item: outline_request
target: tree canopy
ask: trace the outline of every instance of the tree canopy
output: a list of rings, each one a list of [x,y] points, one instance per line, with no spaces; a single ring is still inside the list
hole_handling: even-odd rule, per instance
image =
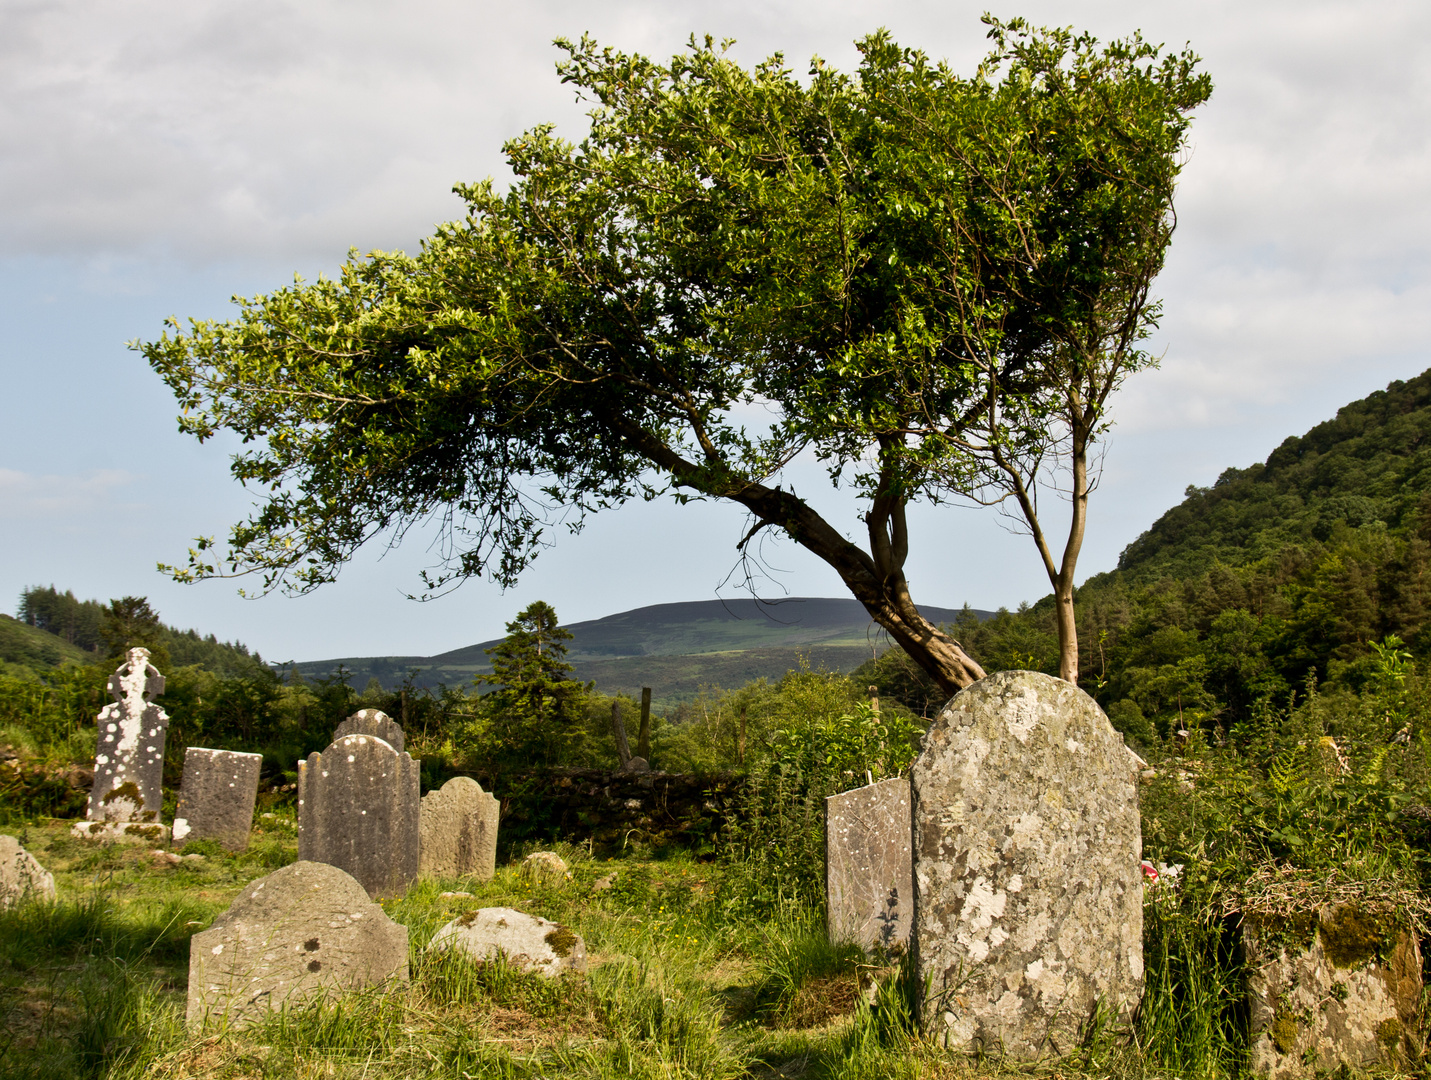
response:
[[[439,227],[417,253],[353,254],[337,276],[243,300],[232,322],[191,322],[140,348],[182,402],[181,429],[203,440],[227,428],[252,447],[234,458],[233,475],[265,492],[255,515],[233,528],[225,550],[202,538],[178,578],[260,572],[267,587],[311,588],[328,581],[365,540],[437,516],[447,531],[449,559],[427,587],[478,574],[513,582],[558,527],[635,497],[726,498],[749,511],[750,532],[775,528],[829,564],[877,622],[948,692],[983,674],[955,640],[921,616],[905,581],[910,502],[1014,496],[1028,516],[1050,460],[1073,468],[1105,424],[1106,397],[1149,358],[1137,348],[1158,315],[1147,294],[1172,232],[1172,196],[1190,113],[1211,91],[1191,52],[1166,55],[1136,37],[1102,47],[1091,37],[989,20],[996,51],[967,79],[878,33],[858,42],[864,60],[852,76],[816,60],[802,80],[777,56],[746,70],[707,38],[666,63],[568,41],[560,76],[594,104],[588,136],[575,146],[540,126],[505,145],[514,183],[459,185],[469,216]],[[781,469],[804,452],[865,498],[863,548],[780,481]],[[1061,568],[1029,517],[1052,581],[1071,584],[1088,485],[1074,485],[1075,520]]]

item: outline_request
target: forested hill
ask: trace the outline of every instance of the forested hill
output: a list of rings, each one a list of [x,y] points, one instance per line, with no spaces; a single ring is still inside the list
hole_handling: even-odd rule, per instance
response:
[[[1381,524],[1394,532],[1403,531],[1422,508],[1431,485],[1431,375],[1430,371],[1340,408],[1335,418],[1318,425],[1300,437],[1289,437],[1262,463],[1244,469],[1228,468],[1211,488],[1189,487],[1184,502],[1170,510],[1123,551],[1118,570],[1135,581],[1165,575],[1182,579],[1202,572],[1216,562],[1238,567],[1276,555],[1290,544],[1331,541],[1338,532]]]

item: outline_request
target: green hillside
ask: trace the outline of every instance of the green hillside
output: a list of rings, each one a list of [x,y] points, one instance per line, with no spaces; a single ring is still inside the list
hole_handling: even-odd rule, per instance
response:
[[[55,635],[28,625],[8,615],[0,614],[0,662],[28,669],[43,669],[59,667],[67,663],[89,663],[94,659],[93,655]]]
[[[690,699],[704,686],[733,687],[759,677],[777,679],[804,659],[814,667],[847,673],[890,644],[857,600],[835,598],[793,598],[768,604],[749,599],[684,602],[649,606],[567,626],[573,636],[567,656],[577,679],[593,681],[603,693],[628,693],[649,685],[656,699],[671,702]],[[357,657],[299,663],[295,668],[308,679],[330,678],[341,667],[350,684],[361,689],[373,678],[389,689],[403,683],[415,669],[412,685],[424,687],[468,685],[477,674],[492,670],[485,650],[498,644],[495,639],[433,656]],[[962,614],[954,609],[925,607],[923,612],[935,622],[952,623]],[[974,618],[989,618],[990,612],[973,612]]]

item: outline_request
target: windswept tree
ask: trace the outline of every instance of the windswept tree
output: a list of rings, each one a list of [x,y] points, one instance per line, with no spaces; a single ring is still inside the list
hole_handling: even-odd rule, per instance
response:
[[[497,688],[484,700],[498,744],[508,759],[519,762],[551,764],[558,760],[563,734],[576,723],[590,686],[571,679],[572,666],[565,659],[572,632],[561,626],[554,608],[538,600],[519,613],[515,620],[506,624],[507,637],[485,652],[492,658],[493,672],[476,677],[475,684]]]
[[[428,587],[475,574],[513,582],[547,541],[547,529],[636,497],[721,498],[750,515],[742,547],[761,529],[776,529],[832,567],[873,618],[948,693],[983,675],[977,662],[918,611],[905,579],[908,505],[1037,485],[1049,454],[1070,417],[1086,442],[1102,428],[1107,393],[1143,360],[1130,354],[1083,408],[1088,350],[1108,361],[1110,315],[1124,314],[1134,343],[1149,323],[1146,287],[1125,266],[1150,279],[1170,235],[1171,195],[1189,113],[1211,89],[1189,52],[1164,57],[1137,39],[1100,48],[1091,38],[992,22],[997,50],[971,79],[876,34],[860,42],[864,62],[853,77],[817,61],[802,81],[777,56],[747,71],[708,40],[665,63],[571,42],[559,73],[595,103],[587,139],[573,146],[540,127],[506,144],[514,183],[459,186],[469,217],[440,227],[415,256],[377,252],[350,259],[339,275],[243,301],[233,322],[193,322],[141,348],[184,405],[180,427],[202,439],[230,429],[253,448],[234,458],[233,475],[266,491],[254,516],[233,528],[225,551],[201,538],[179,579],[259,572],[266,587],[316,588],[371,537],[436,515],[449,533],[451,560],[425,580]],[[782,468],[807,453],[864,496],[863,547],[779,480]]]

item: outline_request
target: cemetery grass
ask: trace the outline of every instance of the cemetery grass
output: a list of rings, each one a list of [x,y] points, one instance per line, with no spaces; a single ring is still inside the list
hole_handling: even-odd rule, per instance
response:
[[[209,845],[189,845],[190,858],[172,862],[139,845],[98,846],[68,837],[68,822],[8,829],[55,874],[61,900],[0,912],[0,1080],[51,1078],[430,1077],[699,1077],[714,1080],[845,1077],[945,1078],[1004,1075],[999,1063],[943,1054],[914,1036],[899,965],[867,964],[856,950],[827,943],[819,913],[790,908],[758,923],[724,914],[713,867],[684,856],[657,858],[644,851],[609,861],[590,858],[582,848],[556,846],[572,866],[570,880],[551,886],[523,880],[514,864],[500,868],[493,881],[423,880],[385,909],[411,931],[411,985],[348,995],[286,1012],[250,1029],[185,1031],[188,939],[224,910],[245,884],[296,857],[292,819],[261,818],[248,852],[232,857]],[[520,974],[503,963],[480,965],[424,955],[422,948],[439,927],[465,910],[506,905],[570,925],[587,940],[590,973],[554,981]],[[1119,1040],[1109,1038],[1069,1060],[1018,1074],[1149,1075]],[[860,988],[873,986],[871,1005]]]

